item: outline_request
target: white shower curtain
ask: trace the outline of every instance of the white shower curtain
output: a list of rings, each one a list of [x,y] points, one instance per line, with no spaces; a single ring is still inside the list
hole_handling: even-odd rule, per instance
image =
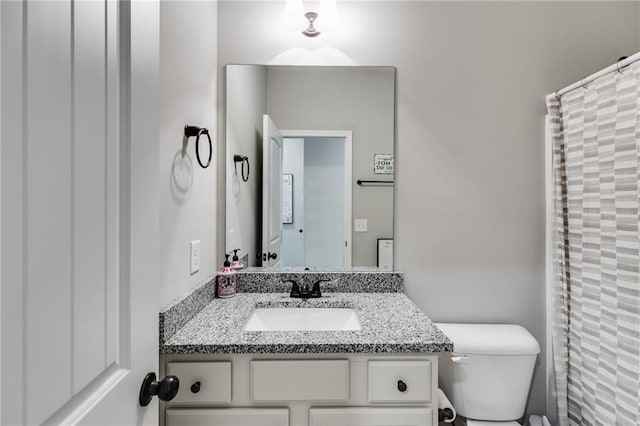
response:
[[[640,425],[640,273],[639,193],[640,131],[640,61],[619,72],[613,72],[563,96],[559,102],[552,94],[547,99],[552,136],[554,204],[553,233],[553,280],[552,284],[553,312],[552,343],[559,425]]]

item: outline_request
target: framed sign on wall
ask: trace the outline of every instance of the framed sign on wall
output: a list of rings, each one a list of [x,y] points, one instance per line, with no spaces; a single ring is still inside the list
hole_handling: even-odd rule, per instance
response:
[[[374,154],[374,174],[394,174],[394,158],[393,154]]]

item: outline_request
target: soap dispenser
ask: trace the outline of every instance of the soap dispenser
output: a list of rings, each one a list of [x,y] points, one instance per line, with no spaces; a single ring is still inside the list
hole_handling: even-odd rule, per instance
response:
[[[236,271],[231,268],[231,264],[229,261],[229,254],[225,254],[224,266],[218,271],[216,279],[217,288],[216,292],[218,298],[228,298],[232,297],[236,295],[237,285],[237,280]]]
[[[235,249],[233,250],[234,254],[230,267],[235,270],[239,270],[244,268],[245,266],[239,259],[237,252],[241,249]]]

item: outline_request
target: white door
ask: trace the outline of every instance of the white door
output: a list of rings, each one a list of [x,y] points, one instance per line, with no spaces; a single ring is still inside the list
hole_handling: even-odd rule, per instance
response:
[[[352,251],[352,236],[351,232],[352,214],[353,169],[352,160],[352,132],[348,130],[281,130],[286,141],[284,169],[290,172],[295,169],[299,175],[304,176],[303,182],[296,183],[296,176],[294,172],[294,183],[296,191],[304,193],[304,196],[294,196],[294,222],[303,216],[304,227],[294,228],[304,231],[297,236],[287,229],[284,250],[288,251],[287,243],[293,241],[301,246],[300,258],[304,257],[304,266],[321,267],[351,267]],[[330,227],[332,232],[326,232]],[[297,207],[303,203],[304,207]]]
[[[262,246],[263,266],[279,266],[281,262],[282,247],[282,175],[283,141],[280,131],[266,113],[263,117],[263,185],[262,240]]]
[[[143,408],[138,405],[138,393],[145,373],[158,370],[158,129],[157,110],[159,9],[157,2],[79,1],[44,1],[0,2],[2,75],[0,167],[1,175],[1,359],[2,399],[0,423],[6,425],[58,424],[115,425],[156,425],[158,420],[157,401]]]
[[[346,227],[346,191],[345,138],[305,138],[304,158],[305,178],[304,218],[305,228],[304,251],[305,266],[324,268],[342,268],[350,266],[345,263],[346,252],[351,250],[346,244],[347,238]],[[348,180],[348,186],[351,187],[352,182]]]

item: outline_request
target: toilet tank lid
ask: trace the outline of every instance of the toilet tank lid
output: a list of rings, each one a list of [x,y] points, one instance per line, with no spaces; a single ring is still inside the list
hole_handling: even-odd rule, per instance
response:
[[[454,343],[454,352],[462,354],[515,355],[531,355],[540,353],[540,346],[534,337],[523,327],[518,325],[502,324],[466,324],[444,323],[435,323]]]

